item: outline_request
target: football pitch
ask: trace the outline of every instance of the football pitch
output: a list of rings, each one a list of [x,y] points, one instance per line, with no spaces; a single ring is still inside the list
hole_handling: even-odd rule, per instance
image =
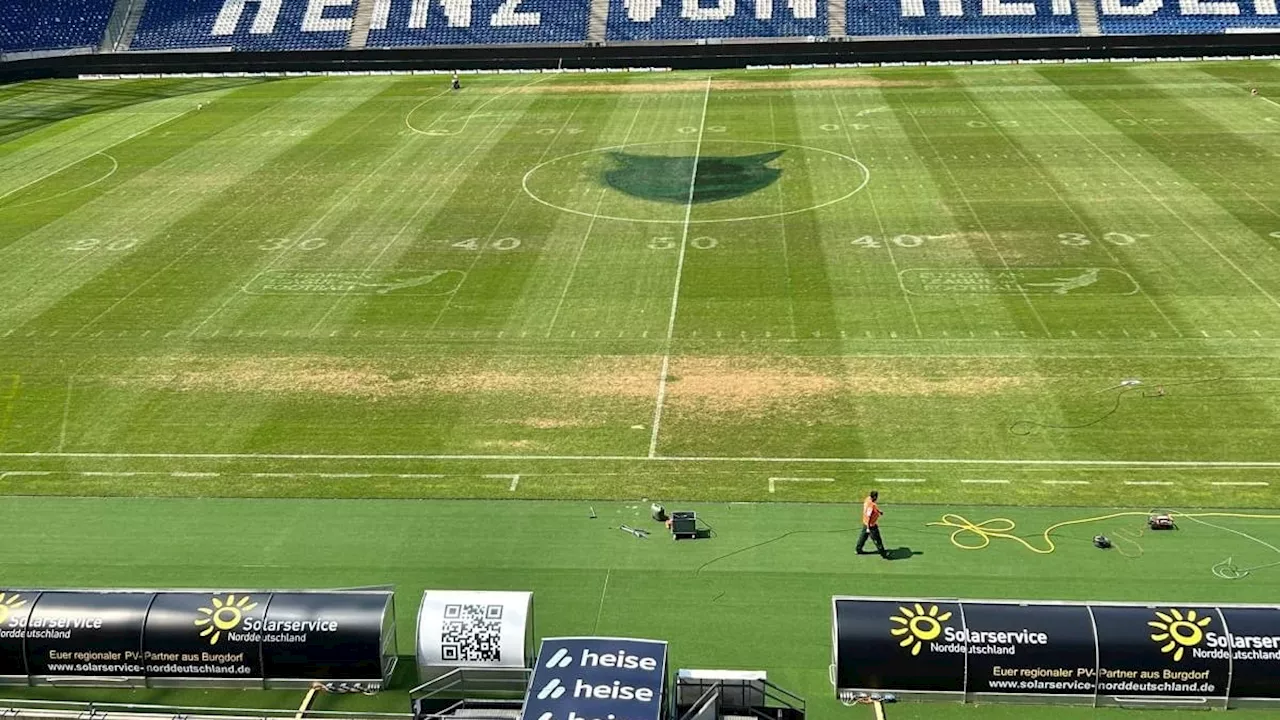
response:
[[[1234,62],[466,76],[458,93],[440,76],[154,79],[32,82],[0,87],[0,487],[8,552],[0,565],[8,586],[398,587],[401,653],[411,655],[414,605],[422,588],[534,589],[538,635],[593,633],[670,639],[676,666],[762,667],[824,717],[870,713],[841,709],[830,691],[830,596],[840,594],[1230,602],[1275,600],[1280,579],[1280,519],[1254,517],[1280,504],[1280,63]],[[693,544],[633,538],[616,527],[647,522],[649,498],[699,510],[716,536]],[[873,486],[881,490],[892,562],[852,557],[855,503]],[[981,551],[936,524],[948,512],[977,523],[1006,516],[1031,547],[997,536]],[[1145,535],[1138,515],[1087,522],[1042,535],[1054,523],[1109,515],[1112,510],[1231,511],[1187,519],[1175,533]],[[895,717],[1026,717],[1026,708],[901,705]],[[295,694],[167,693],[185,703],[297,703]],[[325,702],[333,706],[405,710],[403,692]],[[1037,717],[1101,717],[1112,712],[1041,707]],[[1107,554],[1088,543],[1099,532],[1118,540]]]

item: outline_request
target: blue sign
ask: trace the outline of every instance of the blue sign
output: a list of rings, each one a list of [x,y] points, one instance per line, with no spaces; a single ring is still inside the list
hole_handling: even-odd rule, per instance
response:
[[[659,720],[662,714],[667,646],[665,641],[587,637],[543,639],[521,720]]]

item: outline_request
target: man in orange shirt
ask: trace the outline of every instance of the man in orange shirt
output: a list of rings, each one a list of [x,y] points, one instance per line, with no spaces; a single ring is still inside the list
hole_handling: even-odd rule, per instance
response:
[[[883,557],[887,557],[878,525],[878,521],[882,513],[877,504],[878,498],[878,491],[873,490],[864,501],[862,517],[863,526],[856,545],[856,554],[865,554],[863,549],[868,538],[873,539],[879,554]]]

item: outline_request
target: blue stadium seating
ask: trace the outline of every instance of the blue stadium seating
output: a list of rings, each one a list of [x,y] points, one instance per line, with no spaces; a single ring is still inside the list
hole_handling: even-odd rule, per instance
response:
[[[351,22],[355,9],[355,0],[329,0],[314,5],[320,12],[308,18],[309,0],[237,0],[227,3],[222,0],[149,0],[130,47],[134,50],[155,50],[212,47],[229,47],[238,50],[344,49],[348,44]]]
[[[12,53],[39,50],[69,49],[98,45],[101,41],[114,4],[114,0],[0,0],[0,52]]]
[[[376,0],[367,47],[413,47],[437,45],[559,43],[579,43],[585,41],[590,0],[444,0]]]
[[[1280,30],[1280,17],[1275,0],[1101,0],[1099,14],[1100,26],[1105,34],[1217,34],[1229,30],[1242,31],[1250,29]],[[1280,48],[1280,36],[1277,36],[1276,46]]]
[[[631,41],[689,39],[827,36],[827,0],[611,0],[606,36],[609,41]]]
[[[847,0],[847,34],[851,36],[876,37],[887,36],[964,36],[1078,34],[1079,28],[1073,0]]]

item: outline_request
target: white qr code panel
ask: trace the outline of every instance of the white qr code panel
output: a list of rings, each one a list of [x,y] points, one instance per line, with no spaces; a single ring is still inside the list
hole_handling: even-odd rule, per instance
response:
[[[525,667],[533,653],[532,594],[527,592],[489,591],[427,590],[424,594],[418,620],[418,660],[420,680],[426,681],[457,667]]]
[[[482,662],[501,662],[501,651],[503,606],[498,604],[483,605],[477,604],[447,604],[444,609],[440,640],[442,660],[469,663]]]

